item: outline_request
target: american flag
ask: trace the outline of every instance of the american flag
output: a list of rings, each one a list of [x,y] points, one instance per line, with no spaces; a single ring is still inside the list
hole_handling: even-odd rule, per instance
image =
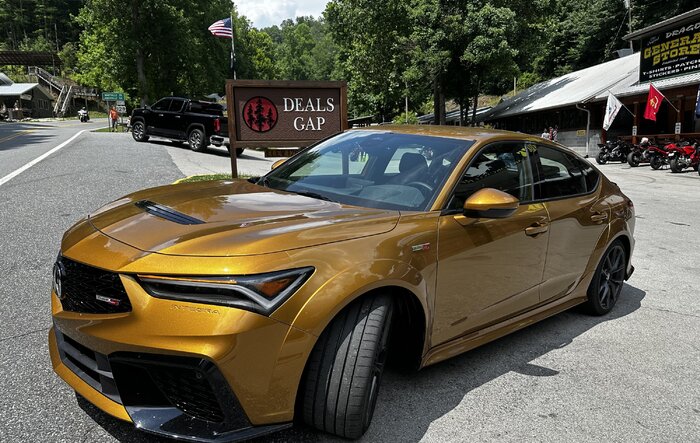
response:
[[[218,21],[212,24],[208,29],[213,35],[218,37],[233,38],[231,22],[231,18],[230,17]]]

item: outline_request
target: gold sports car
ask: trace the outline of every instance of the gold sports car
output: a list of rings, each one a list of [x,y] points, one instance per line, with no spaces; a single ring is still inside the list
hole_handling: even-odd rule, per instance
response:
[[[82,396],[107,413],[150,433],[201,441],[235,441],[290,427],[295,420],[346,438],[359,438],[370,425],[386,358],[419,368],[439,362],[580,304],[596,316],[611,311],[632,271],[634,210],[632,202],[588,161],[558,144],[522,134],[475,128],[385,126],[344,132],[300,152],[264,176],[254,179],[170,185],[137,192],[115,201],[83,219],[65,233],[54,269],[52,299],[53,326],[48,336],[54,371]]]

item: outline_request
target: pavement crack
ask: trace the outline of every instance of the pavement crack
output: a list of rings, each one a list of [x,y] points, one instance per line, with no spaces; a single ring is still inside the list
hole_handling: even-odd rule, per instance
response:
[[[34,334],[40,332],[49,330],[49,327],[39,329],[35,330],[21,334],[18,334],[13,336],[7,337],[0,339],[0,343],[11,340],[23,337]]]
[[[91,433],[95,428],[98,425],[96,424],[95,424],[88,428],[83,437],[82,442],[83,443],[87,442],[88,440],[88,438]]]
[[[688,313],[684,313],[671,310],[667,309],[645,306],[644,309],[646,309],[663,312],[670,313],[686,317],[700,318],[700,315]]]

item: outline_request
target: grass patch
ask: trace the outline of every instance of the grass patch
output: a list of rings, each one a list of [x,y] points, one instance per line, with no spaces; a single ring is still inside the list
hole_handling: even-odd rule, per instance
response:
[[[176,182],[177,183],[202,182],[204,181],[225,180],[232,180],[232,174],[206,174],[204,175],[198,175],[187,177]],[[248,179],[253,175],[242,173],[240,173],[238,177],[240,179]]]
[[[97,129],[90,131],[93,132],[112,132],[111,129],[111,128],[104,127],[104,128]],[[125,128],[122,126],[118,126],[116,132],[120,132],[121,133],[126,132]]]

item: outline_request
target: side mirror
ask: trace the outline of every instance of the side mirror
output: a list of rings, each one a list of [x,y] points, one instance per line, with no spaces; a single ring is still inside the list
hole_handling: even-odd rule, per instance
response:
[[[271,169],[272,170],[276,169],[278,167],[286,161],[288,159],[279,159],[272,164]]]
[[[463,208],[465,216],[475,218],[506,218],[512,215],[518,208],[520,203],[518,199],[511,195],[502,191],[491,188],[484,188],[471,195],[465,202]]]
[[[151,110],[151,106],[149,105],[145,105],[145,109],[147,110]]]

